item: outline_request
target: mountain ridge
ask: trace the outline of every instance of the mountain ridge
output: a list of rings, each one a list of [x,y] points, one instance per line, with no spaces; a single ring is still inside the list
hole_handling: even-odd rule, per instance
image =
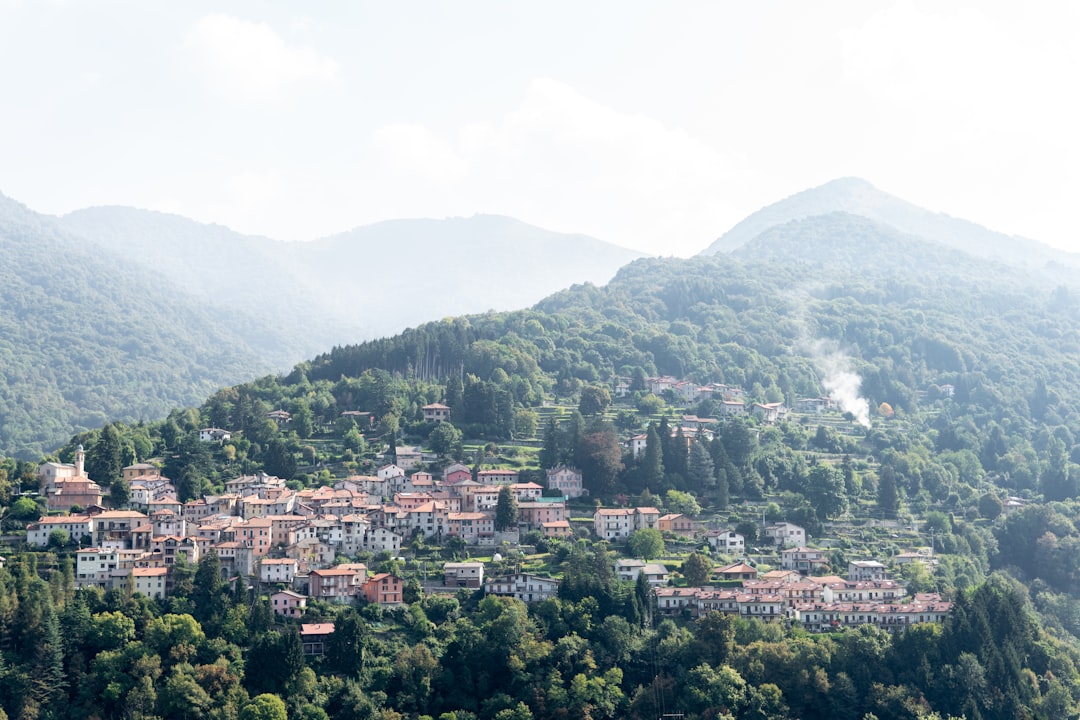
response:
[[[819,186],[801,191],[764,207],[740,221],[699,254],[706,255],[732,251],[768,229],[789,221],[839,211],[861,216],[890,226],[906,234],[920,237],[979,256],[1040,269],[1059,278],[1063,272],[1053,266],[1060,263],[1072,270],[1080,269],[1080,255],[1057,250],[1038,241],[997,232],[974,222],[931,211],[880,190],[867,181],[856,177],[837,178]]]

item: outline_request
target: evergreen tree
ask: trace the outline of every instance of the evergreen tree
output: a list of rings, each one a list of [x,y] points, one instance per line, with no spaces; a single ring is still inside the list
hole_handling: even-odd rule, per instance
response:
[[[646,436],[646,443],[641,464],[641,476],[643,487],[661,488],[664,476],[664,453],[662,440],[655,424],[650,423]]]
[[[713,564],[706,556],[695,552],[690,555],[683,563],[681,571],[687,582],[687,585],[691,587],[699,587],[703,585],[707,582],[712,571]]]
[[[66,677],[64,669],[64,647],[60,632],[60,624],[48,595],[44,595],[41,599],[41,633],[37,640],[31,659],[32,695],[34,701],[44,712],[46,716],[61,716],[66,700]]]
[[[123,465],[123,455],[120,435],[114,424],[110,424],[103,427],[96,440],[86,452],[86,472],[89,477],[100,485],[112,488],[113,484],[121,481]]]
[[[715,489],[715,470],[711,456],[703,441],[696,439],[691,443],[688,465],[688,489],[692,492],[698,494],[704,494]]]
[[[544,434],[542,447],[539,453],[539,461],[541,469],[551,469],[557,467],[562,460],[562,453],[560,447],[560,434],[555,419],[551,418],[546,429]]]
[[[509,486],[504,485],[500,490],[498,495],[495,518],[495,529],[498,531],[504,531],[512,529],[517,525],[518,516],[516,499]]]
[[[896,480],[895,472],[891,466],[882,466],[880,473],[877,496],[877,505],[884,518],[893,519],[897,518],[900,506],[900,502]]]

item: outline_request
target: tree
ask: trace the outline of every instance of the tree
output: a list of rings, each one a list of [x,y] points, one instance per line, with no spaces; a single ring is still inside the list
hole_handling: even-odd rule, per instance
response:
[[[356,611],[351,609],[337,617],[333,631],[327,641],[326,648],[326,660],[332,671],[351,677],[358,675],[363,666],[367,647],[371,633],[369,625],[360,618]]]
[[[449,422],[441,422],[430,432],[428,439],[428,445],[433,451],[441,455],[451,455],[457,458],[460,454],[463,437],[462,432]]]
[[[47,545],[51,549],[62,549],[66,547],[70,541],[70,536],[64,529],[56,529],[50,532]]]
[[[978,509],[981,516],[986,519],[993,520],[1000,516],[1003,511],[1003,503],[993,492],[988,492],[979,497],[978,504]]]
[[[664,505],[667,510],[674,513],[679,513],[693,517],[697,516],[701,513],[701,509],[700,505],[692,494],[671,489],[667,491],[664,496]]]
[[[122,477],[113,481],[109,486],[109,495],[112,505],[117,508],[123,508],[127,507],[130,501],[131,492],[129,482]]]
[[[663,554],[665,550],[665,544],[660,531],[653,528],[644,528],[631,534],[627,541],[627,548],[632,555],[648,560],[655,558]]]
[[[664,466],[663,462],[664,456],[663,445],[655,423],[650,423],[646,435],[646,443],[641,464],[642,480],[643,487],[651,487],[659,490],[664,477]]]
[[[297,461],[292,444],[281,437],[272,439],[267,448],[265,460],[266,473],[288,480],[294,477],[297,471]]]
[[[265,693],[255,697],[242,708],[239,715],[239,720],[287,720],[287,711],[285,703],[276,695]]]
[[[554,468],[562,462],[562,452],[560,446],[560,432],[557,426],[555,419],[551,418],[544,433],[543,444],[540,450],[538,459],[541,468],[546,469]]]
[[[516,527],[518,516],[516,499],[509,486],[503,485],[500,490],[497,501],[495,520],[495,529],[498,531],[504,531]]]
[[[819,516],[823,519],[833,518],[847,511],[847,496],[845,491],[843,474],[840,469],[832,465],[820,463],[811,468],[807,481],[807,489],[806,496],[814,506]]]
[[[613,427],[605,422],[587,431],[581,440],[577,463],[583,474],[583,480],[593,496],[606,497],[614,493],[617,475],[622,468],[622,451]]]
[[[715,487],[716,480],[714,464],[708,449],[702,440],[696,439],[691,444],[689,456],[687,480],[689,488],[692,492],[701,494]]]
[[[899,511],[900,503],[895,474],[891,466],[882,466],[880,473],[880,477],[878,485],[877,502],[878,509],[884,518],[896,519]]]
[[[704,555],[695,552],[689,556],[682,566],[682,573],[690,587],[698,587],[703,585],[707,582],[712,571],[712,562]]]
[[[591,385],[585,387],[581,390],[579,404],[579,412],[585,416],[593,416],[601,414],[610,406],[611,402],[610,394],[607,388],[601,386]]]
[[[89,477],[100,485],[111,487],[115,483],[121,480],[124,465],[122,447],[120,435],[114,423],[103,427],[96,440],[90,447],[86,454],[86,472]]]
[[[513,433],[515,438],[533,438],[536,434],[539,415],[534,411],[527,408],[518,408],[514,411],[513,420]]]

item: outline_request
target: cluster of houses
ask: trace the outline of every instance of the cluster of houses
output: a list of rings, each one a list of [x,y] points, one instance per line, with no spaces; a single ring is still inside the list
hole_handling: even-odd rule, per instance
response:
[[[281,478],[259,474],[226,481],[224,493],[181,503],[170,480],[153,465],[141,463],[124,468],[123,477],[129,484],[131,509],[109,510],[100,505],[100,490],[85,474],[85,454],[80,446],[74,464],[46,463],[39,467],[40,485],[50,500],[49,509],[78,512],[43,517],[27,526],[27,544],[44,548],[63,530],[63,537],[82,546],[77,553],[76,581],[79,586],[124,587],[155,598],[166,596],[171,588],[170,570],[180,556],[193,564],[210,551],[217,553],[224,575],[247,577],[286,588],[273,598],[276,612],[292,617],[302,614],[308,597],[340,602],[360,597],[382,604],[401,603],[401,579],[369,574],[361,564],[334,565],[335,558],[366,552],[398,554],[402,546],[419,536],[441,542],[456,538],[468,545],[492,546],[504,540],[517,541],[520,532],[538,531],[547,537],[565,537],[571,533],[566,510],[567,499],[584,495],[581,472],[561,465],[546,472],[548,492],[539,484],[519,481],[517,470],[481,470],[475,480],[471,469],[458,463],[447,467],[439,479],[424,471],[408,475],[397,465],[382,466],[374,476],[353,476],[328,487],[291,490]],[[502,488],[507,488],[517,501],[518,526],[502,533],[495,530],[495,513]],[[463,586],[459,577],[447,578],[456,587],[477,587],[483,580],[482,570]]]
[[[756,568],[742,562],[713,570],[714,578],[731,587],[660,587],[656,588],[657,608],[661,614],[699,616],[715,610],[744,618],[772,622],[787,620],[802,624],[809,631],[818,632],[869,624],[894,632],[918,623],[942,623],[952,610],[953,604],[932,593],[920,593],[909,599],[904,586],[886,577],[884,565],[875,561],[849,562],[848,577],[805,575],[793,569],[772,570],[759,577]]]

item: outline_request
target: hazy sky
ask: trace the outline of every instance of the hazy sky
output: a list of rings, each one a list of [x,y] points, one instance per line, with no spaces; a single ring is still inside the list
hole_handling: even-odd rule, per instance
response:
[[[618,244],[662,255],[692,255],[759,207],[837,177],[855,175],[918,205],[1080,252],[1080,42],[1080,2],[634,2],[276,2],[0,1],[0,191],[40,212],[61,213],[92,205],[117,204],[173,212],[247,232],[285,239],[313,239],[384,219],[500,213],[557,231],[586,233]]]

